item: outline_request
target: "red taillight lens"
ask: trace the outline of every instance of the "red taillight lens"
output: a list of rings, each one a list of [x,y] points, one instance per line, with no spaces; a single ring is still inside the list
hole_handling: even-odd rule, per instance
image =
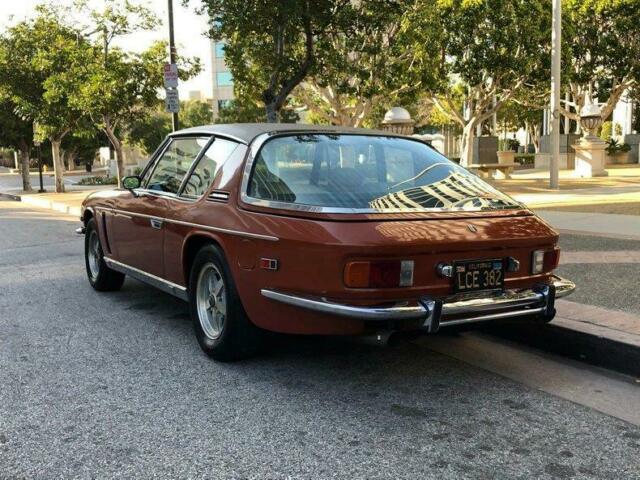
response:
[[[404,260],[402,261],[362,261],[350,262],[345,266],[344,275],[344,282],[347,287],[354,288],[389,288],[413,286],[413,277],[414,261]]]
[[[560,249],[561,248],[557,247],[553,249],[555,250],[546,251],[544,255],[544,271],[551,271],[557,268],[559,264],[560,254]]]

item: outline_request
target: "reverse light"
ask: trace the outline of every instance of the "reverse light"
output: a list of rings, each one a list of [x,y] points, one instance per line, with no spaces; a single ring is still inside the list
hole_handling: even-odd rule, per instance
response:
[[[539,274],[545,271],[551,271],[558,267],[559,261],[560,249],[557,247],[551,250],[537,250],[532,253],[532,261],[531,270],[532,274]]]
[[[414,260],[389,261],[360,261],[350,262],[346,264],[344,272],[344,282],[347,287],[354,288],[384,288],[409,287],[413,285]]]

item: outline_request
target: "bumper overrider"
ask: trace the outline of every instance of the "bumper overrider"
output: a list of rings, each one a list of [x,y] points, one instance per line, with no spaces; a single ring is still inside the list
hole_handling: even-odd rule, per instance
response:
[[[498,292],[484,292],[449,297],[442,299],[422,298],[416,301],[406,301],[392,305],[375,307],[365,306],[356,306],[330,302],[325,299],[296,296],[266,289],[260,290],[263,296],[282,303],[323,313],[361,320],[386,322],[393,321],[421,321],[422,328],[431,333],[435,333],[441,326],[447,326],[486,321],[506,319],[528,316],[536,316],[550,321],[555,313],[555,299],[570,295],[575,289],[575,283],[554,275],[549,282],[538,284],[531,288],[523,289],[511,289]]]

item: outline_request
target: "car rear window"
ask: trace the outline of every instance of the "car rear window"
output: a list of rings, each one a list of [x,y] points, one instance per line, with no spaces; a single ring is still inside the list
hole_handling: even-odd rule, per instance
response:
[[[430,209],[449,209],[464,210],[521,208],[520,204],[471,173],[446,158],[424,143],[406,138],[347,134],[301,134],[273,138],[263,145],[255,159],[248,187],[249,198],[278,203],[273,206],[297,208],[303,205],[331,210],[336,209],[387,211],[410,211]]]

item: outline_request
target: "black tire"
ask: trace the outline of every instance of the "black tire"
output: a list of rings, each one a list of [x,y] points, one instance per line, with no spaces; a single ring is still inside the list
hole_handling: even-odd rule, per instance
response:
[[[209,356],[219,361],[232,361],[247,358],[255,354],[259,343],[260,331],[249,319],[243,307],[224,255],[220,249],[213,245],[206,245],[200,249],[194,260],[190,271],[189,282],[189,303],[191,316],[196,337],[201,348]],[[217,295],[212,290],[209,281],[214,281],[218,286],[220,279],[223,283],[221,293]],[[224,316],[214,316],[221,313],[224,304]],[[203,299],[208,297],[208,303]]]
[[[99,238],[95,220],[92,218],[86,223],[85,238],[85,264],[87,275],[89,282],[94,289],[98,291],[116,291],[121,288],[125,279],[124,274],[111,269],[105,264],[103,252]],[[95,255],[95,263],[93,262],[92,255]],[[97,245],[92,243],[97,240]]]

